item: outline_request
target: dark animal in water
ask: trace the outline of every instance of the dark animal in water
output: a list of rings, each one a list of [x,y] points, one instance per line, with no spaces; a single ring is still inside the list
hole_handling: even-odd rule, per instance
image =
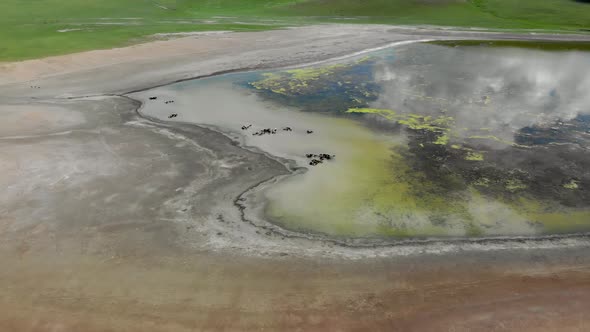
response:
[[[324,153],[319,154],[315,154],[307,153],[309,154],[305,154],[306,158],[311,159],[310,163],[308,163],[312,166],[316,166],[318,164],[322,163],[324,160],[329,161],[335,158],[335,155],[332,155]]]
[[[175,113],[172,114],[168,116],[169,119],[174,118],[175,118],[179,115]]]
[[[277,133],[277,129],[266,128],[252,134],[256,136],[261,136],[267,134],[275,134]]]
[[[290,127],[287,127],[283,128],[283,131],[292,131],[292,128]]]
[[[168,100],[170,101],[165,101],[165,104],[175,103],[174,102],[173,100]]]
[[[319,164],[323,163],[323,161],[321,160],[316,159],[312,159],[309,164],[309,165],[314,166],[318,165]]]
[[[157,100],[157,97],[153,96],[155,97],[151,97],[148,99],[153,100]]]
[[[307,130],[307,134],[311,134],[314,132],[311,130]]]
[[[250,125],[244,126],[241,127],[242,130],[246,130],[252,127],[251,123]]]

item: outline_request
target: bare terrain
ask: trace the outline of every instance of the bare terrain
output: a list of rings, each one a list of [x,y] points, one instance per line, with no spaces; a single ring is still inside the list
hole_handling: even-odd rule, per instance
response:
[[[246,223],[234,201],[249,188],[274,177],[289,174],[288,162],[240,146],[239,140],[210,129],[186,124],[171,124],[139,116],[140,102],[127,97],[128,93],[191,78],[244,69],[281,67],[323,61],[405,41],[473,38],[496,39],[590,40],[589,36],[525,35],[370,26],[327,25],[265,32],[199,35],[119,49],[90,52],[0,65],[0,251],[3,268],[0,273],[0,331],[191,331],[195,330],[422,331],[588,331],[590,322],[584,315],[590,307],[590,269],[587,237],[485,242],[474,241],[357,248],[278,232],[268,225]]]

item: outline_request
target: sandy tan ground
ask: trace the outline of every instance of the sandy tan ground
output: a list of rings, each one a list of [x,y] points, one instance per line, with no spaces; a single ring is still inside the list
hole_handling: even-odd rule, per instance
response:
[[[57,96],[50,94],[57,90],[63,95],[78,95],[127,92],[185,79],[224,71],[248,68],[275,67],[320,61],[402,41],[440,39],[508,39],[590,41],[589,35],[522,34],[444,30],[429,28],[406,28],[383,25],[322,25],[253,33],[234,33],[199,35],[108,50],[101,50],[20,62],[0,64],[0,87],[14,95],[23,93],[28,96]],[[41,90],[30,90],[30,85],[40,86]],[[24,90],[14,90],[15,86]],[[8,84],[14,85],[8,90]]]
[[[216,330],[239,331],[478,331],[586,331],[590,325],[585,313],[590,309],[590,272],[583,261],[577,267],[569,260],[564,264],[551,260],[532,264],[533,256],[525,255],[518,258],[528,261],[526,269],[504,255],[498,257],[506,262],[486,262],[489,256],[483,255],[476,261],[458,257],[447,257],[346,263],[346,262],[253,259],[228,255],[196,254],[183,260],[171,258],[159,261],[140,257],[116,257],[101,262],[91,258],[79,259],[69,256],[46,260],[25,255],[17,261],[3,259],[12,268],[0,274],[3,285],[1,309],[0,328],[6,331],[209,331]]]
[[[590,245],[586,238],[504,243],[470,243],[454,245],[416,245],[372,249],[344,248],[325,242],[286,238],[242,222],[232,200],[250,186],[275,175],[287,173],[283,165],[260,154],[240,148],[227,137],[207,129],[183,125],[171,126],[142,119],[135,112],[138,103],[123,97],[68,99],[62,97],[122,93],[191,77],[244,68],[280,66],[324,60],[399,41],[475,37],[515,38],[527,36],[403,29],[384,26],[353,26],[337,25],[247,34],[241,33],[191,37],[117,49],[1,65],[0,72],[0,306],[0,331],[491,331],[589,331],[590,321],[585,314],[590,308]],[[534,38],[563,38],[538,35]]]

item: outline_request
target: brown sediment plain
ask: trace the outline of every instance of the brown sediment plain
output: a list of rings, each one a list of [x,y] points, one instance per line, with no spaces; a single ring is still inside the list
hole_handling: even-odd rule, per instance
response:
[[[397,42],[438,39],[511,39],[590,40],[589,36],[525,35],[361,25],[326,25],[265,32],[195,36],[116,49],[0,65],[0,305],[0,331],[248,331],[253,330],[348,331],[590,331],[590,265],[590,241],[585,237],[481,241],[413,243],[376,247],[353,247],[298,236],[288,237],[269,226],[245,222],[234,201],[251,186],[290,172],[282,161],[241,147],[237,141],[213,130],[191,125],[163,123],[138,116],[139,103],[124,94],[189,78],[248,68],[269,68],[326,60]]]

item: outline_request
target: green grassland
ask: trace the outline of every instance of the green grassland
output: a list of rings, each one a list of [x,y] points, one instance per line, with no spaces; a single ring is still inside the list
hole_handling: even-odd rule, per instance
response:
[[[525,29],[579,29],[590,28],[590,4],[573,0],[545,0],[541,1],[527,0],[379,0],[364,1],[349,0],[319,0],[299,3],[291,6],[295,11],[303,15],[356,16],[371,22],[418,24],[437,24],[453,26],[474,26],[494,28]]]
[[[470,46],[477,47],[481,46],[488,47],[516,47],[521,49],[525,48],[528,49],[548,51],[558,52],[559,51],[583,51],[587,52],[590,51],[590,42],[569,42],[565,43],[561,42],[545,41],[534,41],[512,40],[497,40],[493,41],[473,40],[457,40],[455,41],[434,41],[429,43],[432,44],[450,46]]]
[[[144,41],[148,36],[159,33],[218,30],[251,31],[270,29],[293,25],[326,22],[377,23],[396,24],[418,24],[507,29],[533,29],[559,31],[585,31],[590,29],[590,4],[573,0],[365,0],[133,0],[2,0],[0,6],[0,61],[12,61],[93,49],[106,48]]]

